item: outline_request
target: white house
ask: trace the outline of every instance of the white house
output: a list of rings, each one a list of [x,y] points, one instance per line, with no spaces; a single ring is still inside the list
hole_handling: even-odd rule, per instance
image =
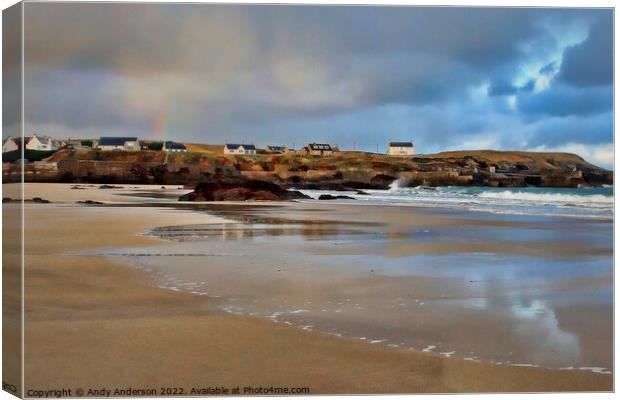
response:
[[[2,152],[5,153],[15,151],[19,149],[18,138],[13,138],[9,136],[10,137],[7,137],[3,143],[2,148]]]
[[[32,135],[34,136],[24,138],[25,146],[26,150],[46,151],[50,151],[57,150],[59,146],[54,146],[54,141],[49,137],[36,135]]]
[[[67,143],[64,140],[52,139],[52,148],[53,150],[57,150],[61,148],[66,146]]]
[[[255,145],[241,144],[226,144],[224,148],[224,154],[239,155],[256,155],[256,149]]]
[[[141,149],[139,141],[136,137],[101,137],[98,142],[97,148],[104,151],[118,150],[125,151],[138,151]]]
[[[162,147],[162,151],[169,152],[187,152],[187,149],[185,145],[181,143],[169,141],[164,141]]]
[[[388,148],[388,155],[397,156],[406,156],[414,154],[414,147],[412,142],[390,142]]]

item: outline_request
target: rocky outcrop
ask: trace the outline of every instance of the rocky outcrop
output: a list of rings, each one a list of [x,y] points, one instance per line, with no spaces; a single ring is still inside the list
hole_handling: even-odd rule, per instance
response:
[[[180,197],[178,201],[244,201],[248,200],[271,201],[283,200],[304,199],[311,198],[298,191],[288,190],[276,184],[264,181],[254,180],[249,180],[242,178],[223,178],[221,179],[213,179],[206,182],[202,182],[196,185],[193,191]]]
[[[45,204],[50,203],[50,201],[46,199],[39,197],[35,197],[31,199],[25,199],[24,198],[23,203],[36,203]],[[14,199],[9,197],[4,197],[2,200],[3,203],[20,203],[23,201],[19,199]]]
[[[319,196],[318,200],[335,200],[340,199],[355,200],[355,198],[349,196],[343,195],[337,195],[323,194]]]

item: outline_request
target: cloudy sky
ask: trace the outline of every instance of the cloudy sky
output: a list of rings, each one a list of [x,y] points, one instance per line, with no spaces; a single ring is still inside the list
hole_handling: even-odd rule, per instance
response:
[[[242,142],[296,146],[310,141],[335,143],[344,149],[385,150],[387,140],[413,140],[421,153],[455,149],[504,149],[569,151],[579,153],[591,162],[611,168],[613,159],[613,13],[604,9],[555,9],[289,6],[234,5],[26,3],[25,8],[25,130],[58,137],[120,135],[215,143]]]

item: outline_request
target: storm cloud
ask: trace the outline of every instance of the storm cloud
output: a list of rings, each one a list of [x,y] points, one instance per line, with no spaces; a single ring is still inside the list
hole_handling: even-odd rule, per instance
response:
[[[200,142],[251,141],[261,145],[272,144],[299,145],[308,141],[329,141],[342,147],[384,151],[387,140],[413,140],[421,153],[484,146],[508,149],[552,148],[570,144],[589,146],[595,136],[599,145],[612,142],[612,47],[613,11],[598,9],[386,7],[249,5],[77,3],[25,3],[25,114],[27,131],[62,137],[133,134],[145,138],[162,138]]]

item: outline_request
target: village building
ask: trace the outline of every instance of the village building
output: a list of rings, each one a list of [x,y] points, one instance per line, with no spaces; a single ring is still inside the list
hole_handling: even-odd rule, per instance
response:
[[[286,153],[288,150],[286,146],[267,146],[267,151],[271,153],[278,154]]]
[[[390,142],[388,148],[388,155],[397,156],[408,156],[414,154],[414,147],[412,142]]]
[[[237,155],[256,155],[256,149],[255,145],[251,144],[252,145],[246,144],[226,144],[224,148],[224,154]]]
[[[65,143],[65,146],[70,149],[77,150],[83,150],[81,151],[89,150],[96,146],[92,145],[95,141],[94,140],[86,139],[73,138],[69,138]]]
[[[82,147],[82,143],[81,139],[77,138],[69,138],[67,141],[67,146],[74,149]]]
[[[169,141],[164,141],[162,147],[162,151],[169,152],[187,152],[187,150],[186,146],[182,143],[175,142]]]
[[[101,137],[96,145],[99,150],[106,151],[118,150],[125,151],[139,151],[141,148],[139,141],[136,137]]]
[[[300,152],[305,155],[310,155],[323,156],[332,155],[336,152],[330,144],[311,143],[304,147]]]
[[[40,136],[35,134],[34,136],[24,138],[25,147],[27,150],[44,151],[52,151],[58,149],[58,143],[54,141],[49,137],[45,136]]]
[[[3,143],[2,150],[3,153],[6,153],[18,150],[19,148],[19,143],[18,145],[19,138],[13,138],[9,136],[10,137],[7,137]]]

